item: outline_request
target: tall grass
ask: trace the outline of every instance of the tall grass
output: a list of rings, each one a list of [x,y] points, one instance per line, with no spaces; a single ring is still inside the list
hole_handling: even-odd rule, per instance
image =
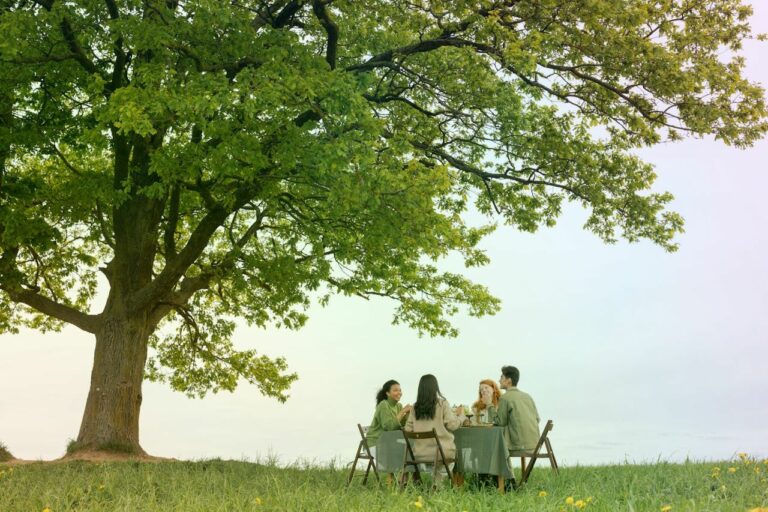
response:
[[[365,487],[358,478],[347,489],[345,468],[298,465],[282,468],[272,462],[258,463],[213,460],[194,462],[35,463],[12,466],[0,464],[0,512],[49,510],[53,512],[76,511],[335,511],[482,511],[519,510],[567,512],[588,511],[660,511],[666,507],[673,511],[745,511],[768,506],[768,461],[757,461],[744,457],[730,462],[579,467],[563,468],[557,477],[546,467],[536,469],[527,486],[516,492],[501,496],[492,490],[474,489],[470,482],[461,489],[442,488],[434,492],[429,487],[410,487],[403,491],[370,482]]]

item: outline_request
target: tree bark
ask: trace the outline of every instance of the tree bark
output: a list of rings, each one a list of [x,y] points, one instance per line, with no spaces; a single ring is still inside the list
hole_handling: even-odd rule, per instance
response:
[[[148,339],[154,328],[147,315],[139,314],[127,318],[116,316],[105,318],[103,325],[96,333],[96,345],[89,393],[77,441],[77,449],[112,450],[144,454],[139,442],[139,420],[142,397],[142,384],[147,354]]]

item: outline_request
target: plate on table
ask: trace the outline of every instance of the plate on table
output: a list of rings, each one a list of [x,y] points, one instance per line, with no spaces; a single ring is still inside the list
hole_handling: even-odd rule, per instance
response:
[[[492,427],[495,425],[491,423],[485,423],[483,424],[472,424],[467,427],[470,428],[485,428]]]

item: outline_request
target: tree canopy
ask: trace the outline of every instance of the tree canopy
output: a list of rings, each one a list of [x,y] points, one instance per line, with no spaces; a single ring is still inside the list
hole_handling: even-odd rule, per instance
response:
[[[261,326],[301,327],[313,296],[325,302],[334,293],[396,299],[395,319],[429,335],[457,335],[449,317],[466,307],[471,315],[493,314],[500,305],[485,287],[439,269],[437,261],[454,252],[469,266],[488,263],[478,243],[494,226],[470,227],[464,220],[470,208],[526,232],[555,224],[565,200],[580,204],[590,213],[585,227],[607,242],[647,239],[673,251],[683,218],[666,208],[672,195],[651,190],[655,170],[636,156],[634,149],[687,135],[708,136],[744,148],[764,136],[767,128],[763,88],[743,77],[744,61],[737,53],[749,32],[750,7],[737,0],[260,0],[36,0],[3,1],[0,26],[0,333],[24,326],[50,330],[68,322],[100,338],[115,318],[140,320],[138,360],[151,349],[146,375],[192,395],[235,387],[240,377],[258,385],[263,393],[283,399],[292,379],[284,361],[234,349],[231,340],[236,318]],[[106,276],[110,292],[102,311],[93,311],[98,272]]]

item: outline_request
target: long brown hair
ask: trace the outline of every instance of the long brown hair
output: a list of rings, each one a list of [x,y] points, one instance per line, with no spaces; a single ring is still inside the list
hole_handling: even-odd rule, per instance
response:
[[[480,381],[479,385],[485,384],[491,387],[493,391],[492,396],[492,405],[497,406],[501,395],[500,390],[497,384],[494,380],[487,379]],[[482,397],[478,388],[478,400],[473,404],[473,408],[478,411],[486,409],[487,405],[482,401]]]
[[[421,377],[419,383],[416,402],[413,405],[415,415],[415,419],[419,420],[424,419],[432,419],[435,417],[437,401],[444,398],[439,389],[439,385],[435,376],[431,374],[426,374]]]

